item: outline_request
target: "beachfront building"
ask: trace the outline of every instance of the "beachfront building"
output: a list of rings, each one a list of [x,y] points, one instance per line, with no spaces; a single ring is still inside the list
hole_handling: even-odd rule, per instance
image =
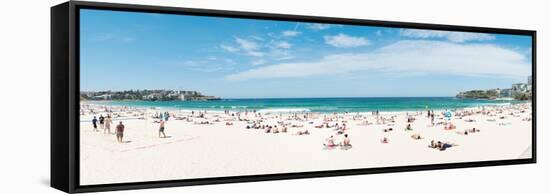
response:
[[[92,100],[109,100],[113,97],[109,94],[102,94],[104,95],[99,95],[91,97]]]
[[[512,89],[511,87],[513,93],[525,93],[529,91],[529,89],[528,84],[524,83],[517,83],[512,85]]]
[[[158,100],[162,98],[162,94],[158,93],[154,93],[147,95],[143,96],[143,100]]]

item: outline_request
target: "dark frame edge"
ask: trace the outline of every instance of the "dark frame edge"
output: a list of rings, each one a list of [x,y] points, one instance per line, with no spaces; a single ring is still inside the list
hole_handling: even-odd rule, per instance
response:
[[[68,38],[70,33],[69,30],[69,7],[70,1],[51,7],[50,24],[51,29],[50,40],[50,45],[51,51],[50,58],[51,74],[50,82],[51,86],[50,91],[50,165],[50,186],[59,190],[66,192],[72,192],[71,185],[69,181],[71,172],[69,156],[71,151],[69,129],[67,121],[69,118],[69,111],[70,107],[67,103],[70,91],[68,87],[69,81],[68,79],[69,75],[68,66],[69,68],[69,46],[70,42]]]

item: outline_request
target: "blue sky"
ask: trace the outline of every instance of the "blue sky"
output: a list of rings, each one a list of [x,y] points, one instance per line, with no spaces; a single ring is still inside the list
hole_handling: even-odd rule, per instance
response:
[[[81,10],[81,90],[173,89],[192,90],[225,98],[304,97],[368,97],[391,96],[453,96],[459,91],[475,89],[506,88],[517,82],[524,82],[531,73],[531,38],[527,36],[474,33],[326,24],[174,15],[92,10]]]

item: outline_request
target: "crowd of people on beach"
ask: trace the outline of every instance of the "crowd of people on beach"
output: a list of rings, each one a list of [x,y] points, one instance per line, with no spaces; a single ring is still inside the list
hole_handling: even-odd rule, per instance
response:
[[[137,108],[127,107],[117,107],[81,105],[81,115],[89,114],[94,115],[91,123],[95,132],[101,132],[98,127],[106,134],[111,134],[111,128],[114,118],[125,117],[133,117],[139,119],[145,119],[149,117],[153,119],[153,123],[158,124],[158,138],[167,138],[165,131],[166,123],[171,118],[199,125],[211,125],[222,122],[225,126],[233,126],[235,122],[245,122],[245,130],[260,130],[267,134],[289,133],[292,128],[292,135],[309,135],[317,130],[329,129],[333,132],[321,143],[325,149],[341,148],[347,150],[352,148],[349,121],[356,123],[357,127],[373,125],[381,126],[382,136],[379,143],[389,144],[390,140],[385,134],[395,131],[397,114],[382,114],[378,111],[373,111],[369,116],[365,113],[323,113],[309,112],[279,113],[262,113],[255,110],[233,111],[226,110],[222,113],[208,114],[206,110],[174,113],[166,112],[156,112],[152,114],[148,114],[144,111]],[[478,115],[486,116],[489,123],[498,120],[503,120],[507,117],[518,117],[531,107],[527,105],[518,105],[505,107],[498,106],[453,110],[436,111],[426,108],[425,113],[419,111],[406,113],[404,132],[415,132],[412,134],[408,133],[411,139],[419,141],[426,138],[420,132],[429,128],[440,129],[447,131],[458,130],[452,120],[462,120],[471,124],[477,121],[471,118]],[[428,147],[443,151],[459,145],[451,142],[438,140],[431,140]],[[119,121],[115,128],[115,133],[118,143],[123,143],[125,127],[122,121]],[[462,135],[468,135],[481,132],[479,128],[474,127],[467,129],[459,130],[455,133]],[[418,118],[425,116],[428,122],[425,126],[417,123]],[[522,121],[531,121],[531,115],[522,119]],[[497,125],[506,125],[503,121]]]

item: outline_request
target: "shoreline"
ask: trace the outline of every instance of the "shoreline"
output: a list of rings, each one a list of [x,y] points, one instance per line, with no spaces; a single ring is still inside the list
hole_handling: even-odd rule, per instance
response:
[[[391,114],[411,112],[424,112],[428,110],[437,111],[444,111],[449,110],[453,111],[460,110],[466,110],[487,107],[493,107],[514,105],[521,104],[531,104],[531,101],[508,101],[494,100],[496,103],[483,105],[473,104],[471,106],[444,108],[422,108],[410,109],[410,108],[383,110],[355,111],[346,111],[342,110],[332,111],[318,111],[303,107],[278,107],[274,108],[270,107],[258,108],[254,109],[241,106],[233,106],[226,108],[204,108],[176,107],[154,106],[145,106],[110,104],[113,102],[126,102],[124,101],[81,101],[81,105],[86,104],[97,106],[119,107],[124,107],[148,110],[165,111],[177,111],[182,113],[197,112],[197,111],[201,112],[208,111],[206,112],[222,113],[226,111],[235,112],[252,112],[277,113],[317,113],[321,114],[342,113],[351,113],[364,114],[376,111],[382,114]],[[152,102],[150,101],[127,101],[130,102]],[[161,101],[164,102],[179,102],[177,101]]]

